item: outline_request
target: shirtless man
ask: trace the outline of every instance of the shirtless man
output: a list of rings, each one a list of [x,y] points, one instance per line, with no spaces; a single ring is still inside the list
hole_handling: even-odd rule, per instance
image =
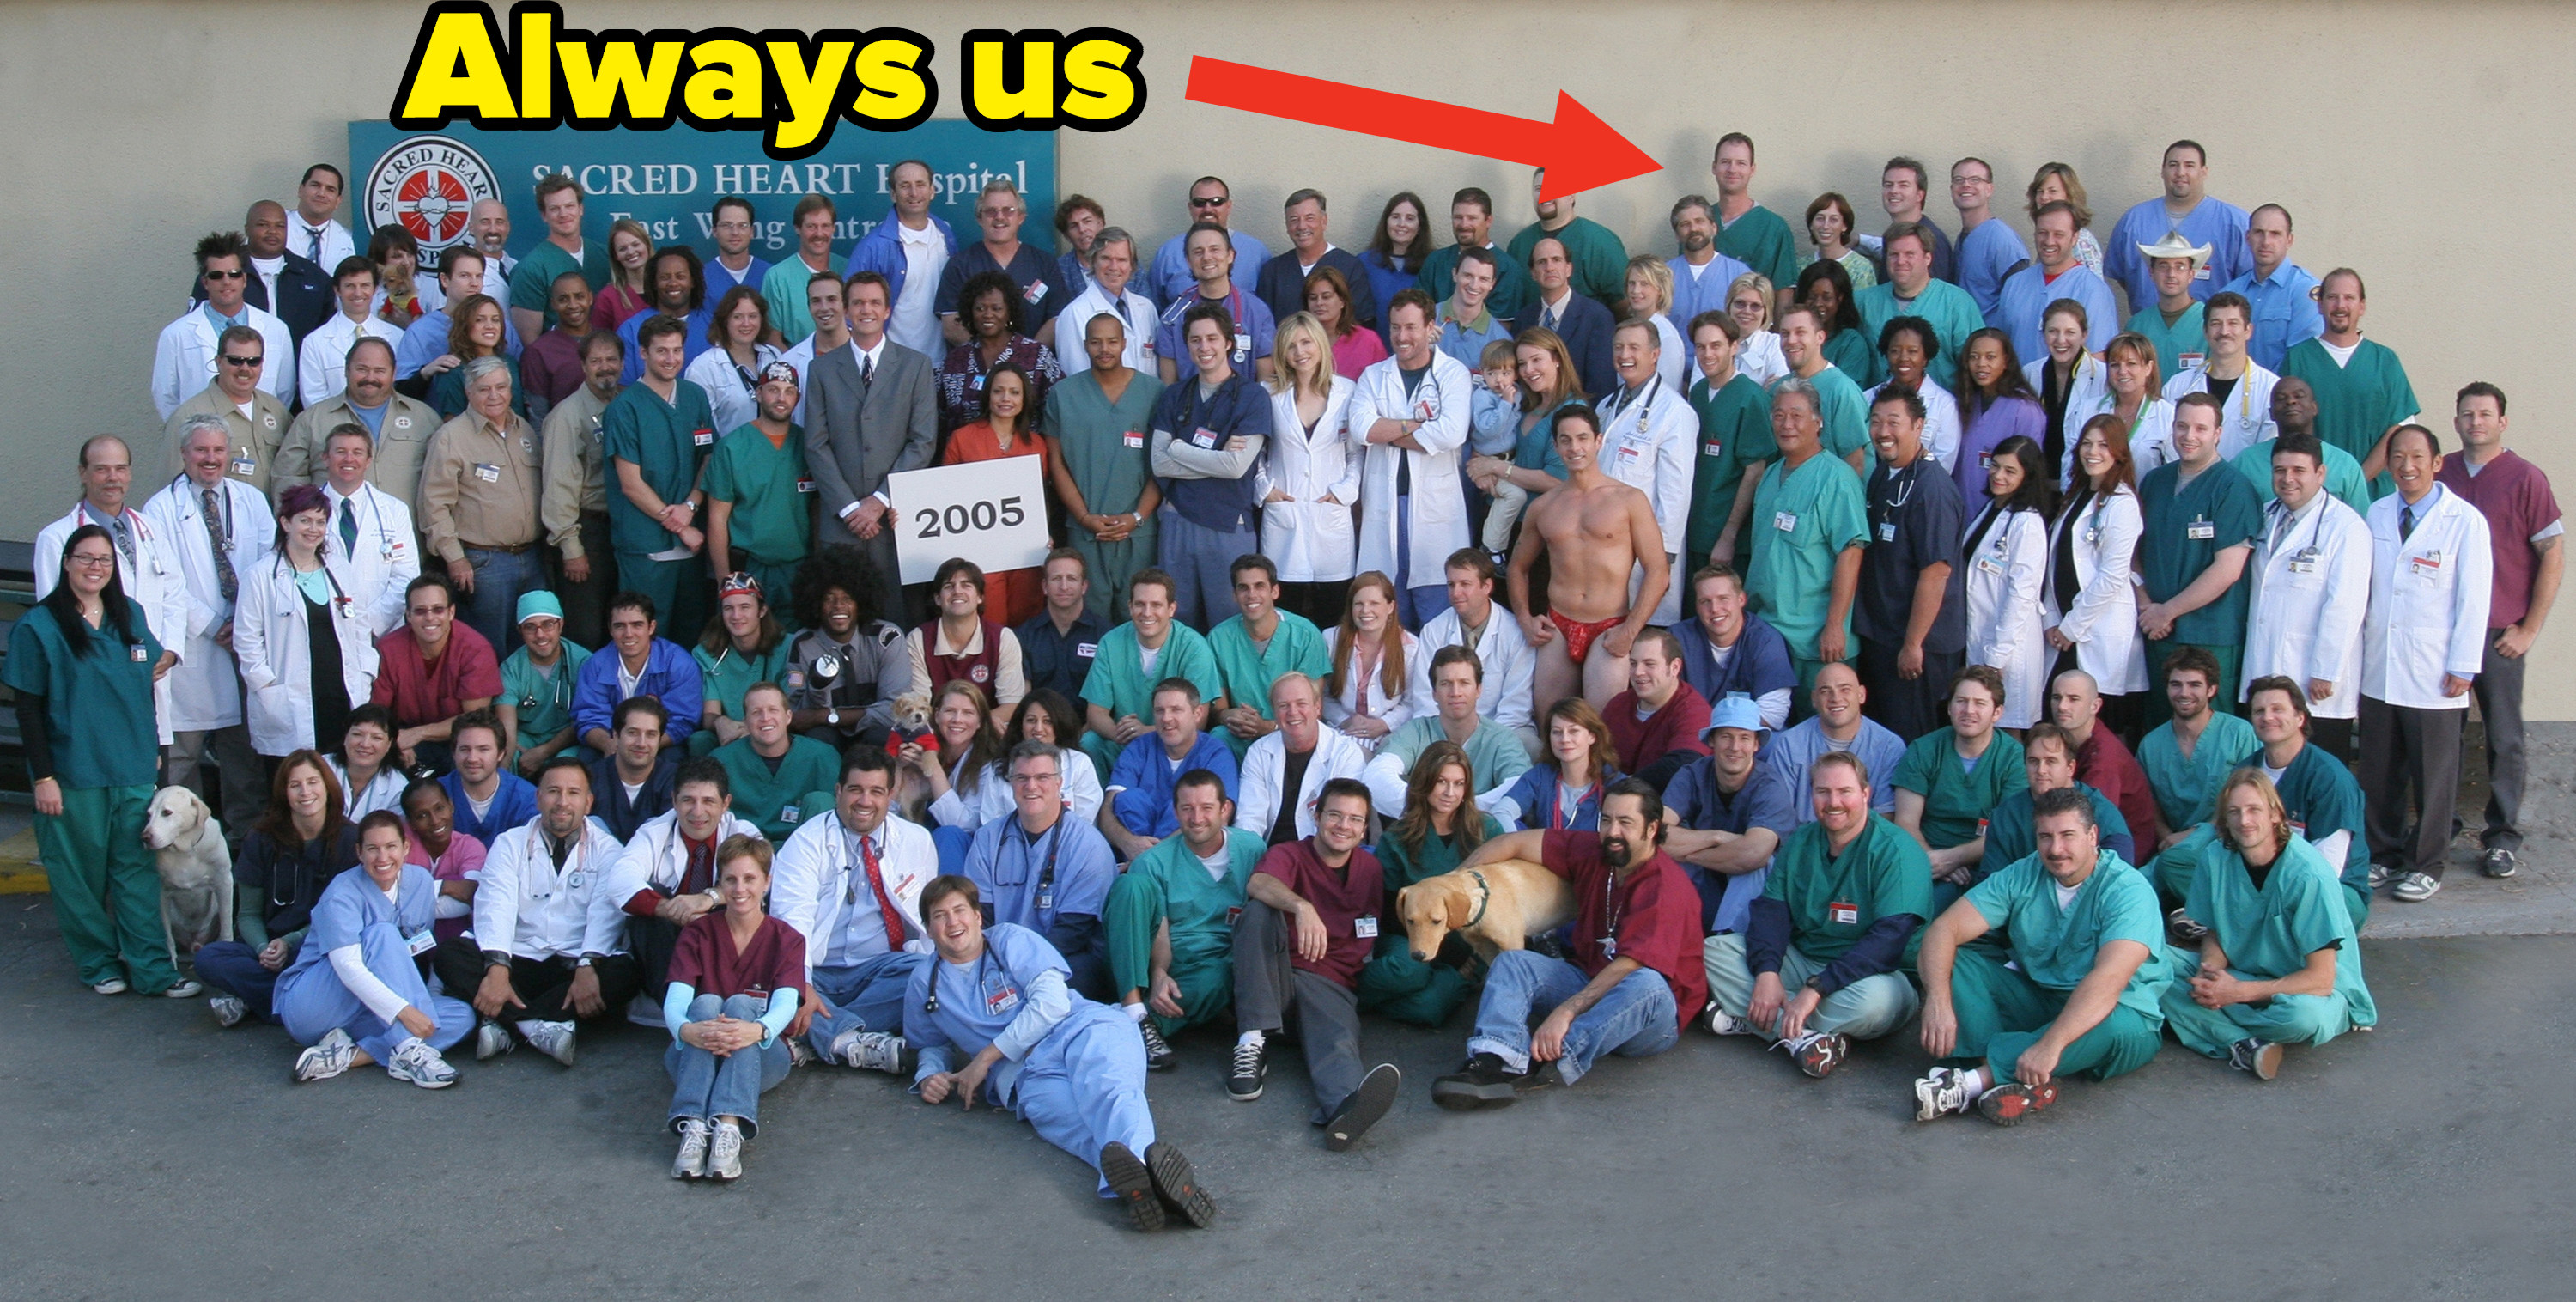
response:
[[[1671,573],[1652,501],[1640,490],[1609,477],[1597,464],[1603,441],[1598,419],[1592,408],[1576,402],[1557,410],[1552,437],[1568,471],[1566,482],[1532,502],[1509,571],[1509,594],[1529,644],[1536,649],[1532,709],[1536,713],[1580,688],[1585,699],[1600,709],[1627,684],[1629,649],[1662,598]],[[1544,546],[1550,565],[1547,610],[1535,612],[1530,598],[1530,570]],[[1630,600],[1632,569],[1643,567],[1643,582]]]

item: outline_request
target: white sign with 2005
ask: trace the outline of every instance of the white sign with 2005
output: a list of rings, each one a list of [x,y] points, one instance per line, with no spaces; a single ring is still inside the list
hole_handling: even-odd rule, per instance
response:
[[[931,581],[940,565],[953,557],[971,561],[990,573],[1040,566],[1050,548],[1039,457],[1028,456],[929,468],[889,475],[886,490],[900,518],[896,533],[902,583]]]

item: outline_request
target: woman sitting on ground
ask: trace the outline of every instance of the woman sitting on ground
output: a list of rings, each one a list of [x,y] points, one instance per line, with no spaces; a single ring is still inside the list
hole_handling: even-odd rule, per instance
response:
[[[457,1074],[440,1052],[462,1041],[476,1023],[472,1009],[462,1001],[429,991],[423,958],[430,950],[436,890],[428,870],[404,861],[406,835],[400,815],[376,810],[355,828],[362,871],[342,873],[328,885],[312,912],[307,942],[275,987],[276,1013],[292,1038],[308,1046],[295,1061],[294,1080],[303,1084],[342,1075],[353,1067],[382,1063],[394,1079],[434,1090],[454,1083]]]
[[[316,907],[330,881],[357,862],[357,833],[344,817],[341,790],[323,760],[312,750],[299,750],[279,762],[267,811],[247,835],[235,863],[235,939],[206,945],[197,955],[197,973],[210,989],[209,1007],[221,1026],[231,1027],[254,1015],[274,1022],[273,995],[279,976],[295,961]]]
[[[338,755],[324,757],[346,800],[348,816],[357,820],[380,809],[399,810],[409,778],[390,762],[394,736],[391,714],[384,706],[361,704],[349,712]]]
[[[702,914],[682,929],[670,961],[662,1014],[675,1042],[665,1052],[665,1065],[675,1084],[669,1124],[681,1139],[671,1176],[729,1181],[739,1177],[741,1145],[757,1132],[758,1097],[788,1075],[792,1055],[782,1032],[795,1019],[805,992],[805,946],[800,932],[766,913],[772,846],[758,837],[741,833],[726,839],[717,850],[719,909]]]
[[[428,869],[438,886],[435,932],[441,942],[463,934],[471,925],[471,905],[488,847],[476,837],[454,831],[454,806],[443,785],[434,778],[417,779],[403,791],[400,808],[408,833],[405,861]]]
[[[1411,770],[1404,813],[1375,844],[1388,898],[1379,917],[1387,920],[1371,957],[1358,976],[1359,1007],[1411,1024],[1441,1027],[1464,1001],[1469,989],[1462,967],[1471,952],[1463,938],[1450,937],[1436,962],[1416,960],[1393,896],[1404,888],[1451,871],[1483,841],[1504,833],[1499,821],[1473,804],[1473,766],[1462,747],[1444,740],[1427,746]]]
[[[1520,776],[1505,797],[1516,812],[1505,813],[1506,821],[1518,823],[1514,830],[1597,830],[1600,800],[1608,784],[1617,780],[1616,747],[1605,720],[1594,707],[1580,697],[1566,697],[1550,706],[1543,719],[1548,753]]]

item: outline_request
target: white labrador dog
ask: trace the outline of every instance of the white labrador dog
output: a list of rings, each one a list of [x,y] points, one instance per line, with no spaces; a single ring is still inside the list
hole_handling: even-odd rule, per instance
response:
[[[162,887],[162,914],[173,966],[211,940],[233,940],[234,886],[231,855],[220,824],[200,797],[184,786],[160,788],[150,805],[142,840],[155,854]],[[183,956],[179,940],[188,940]]]

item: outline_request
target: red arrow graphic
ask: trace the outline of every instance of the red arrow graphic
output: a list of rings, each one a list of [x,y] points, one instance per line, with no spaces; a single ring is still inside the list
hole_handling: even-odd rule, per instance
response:
[[[1185,99],[1410,143],[1546,168],[1541,200],[1549,200],[1661,170],[1661,165],[1561,90],[1554,122],[1522,118],[1194,55]]]

